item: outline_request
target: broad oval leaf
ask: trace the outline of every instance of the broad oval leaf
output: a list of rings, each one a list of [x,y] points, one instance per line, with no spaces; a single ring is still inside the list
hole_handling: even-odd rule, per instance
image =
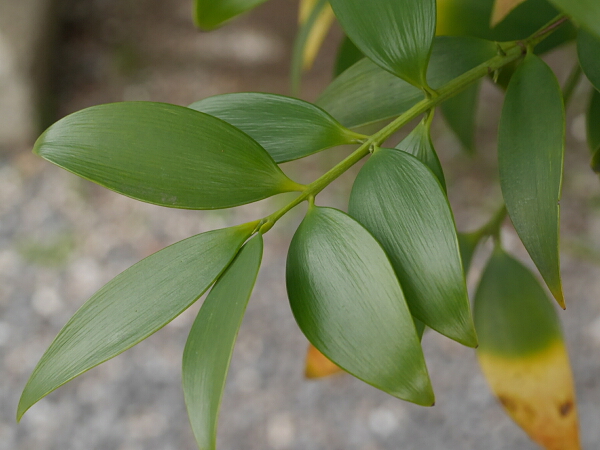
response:
[[[77,376],[132,347],[167,324],[197,300],[227,266],[256,226],[256,222],[250,224],[203,233],[176,243],[144,259],[120,274],[95,293],[75,314],[62,329],[39,361],[24,389],[18,406],[17,421],[37,401]]]
[[[600,52],[600,38],[587,32],[584,30],[580,30],[578,34],[577,45],[578,58],[582,69],[586,76],[594,86],[596,90],[600,90],[600,62],[599,58]]]
[[[560,86],[551,69],[539,57],[529,54],[512,77],[507,90],[499,127],[498,152],[501,187],[508,213],[519,236],[561,308],[565,306],[560,275],[559,248],[559,203],[562,179],[565,135],[565,115]]]
[[[214,29],[238,15],[252,9],[267,0],[195,0],[194,7],[194,19],[197,26],[203,29],[208,30]]]
[[[467,346],[476,347],[477,340],[471,315],[453,216],[448,201],[440,184],[430,169],[412,155],[393,149],[377,149],[358,174],[350,196],[349,213],[371,232],[380,243],[389,257],[400,282],[412,314],[431,328]]]
[[[368,59],[363,59],[351,67],[334,80],[325,90],[316,103],[347,127],[353,128],[387,119],[401,114],[424,98],[423,93],[415,87],[383,70]],[[429,85],[434,89],[442,86],[453,79],[493,57],[497,54],[497,48],[493,42],[467,37],[442,37],[435,38],[427,75]]]
[[[412,132],[395,147],[398,149],[413,155],[429,168],[434,174],[440,183],[445,193],[446,191],[446,185],[442,167],[432,142],[430,134],[430,122],[425,118],[411,131]]]
[[[188,108],[168,104],[148,102],[124,102],[91,107],[65,117],[46,130],[35,143],[34,152],[51,162],[84,178],[135,199],[163,206],[191,209],[219,209],[250,203],[279,193],[301,190],[301,186],[287,178],[264,149],[247,135],[224,121]]]
[[[426,73],[436,21],[436,7],[435,0],[371,0],[367,2],[362,0],[330,0],[331,5],[342,27],[348,36],[365,55],[382,68],[420,88],[427,87]]]
[[[493,8],[496,0],[437,0],[438,16],[436,35],[471,36],[498,42],[519,40],[528,37],[556,17],[559,11],[546,0],[528,0],[519,5],[514,9],[499,23],[495,26],[491,25]],[[568,23],[563,25],[535,47],[536,54],[543,53],[576,37],[577,30],[572,24]]]
[[[580,26],[593,34],[598,38],[600,38],[600,3],[596,0],[549,0],[556,6],[574,19]]]
[[[312,104],[295,98],[272,94],[254,93],[233,93],[210,97],[191,104],[190,108],[219,118],[245,132],[265,148],[277,163],[298,159],[328,148],[339,145],[358,143],[364,137],[345,128],[322,109]]]
[[[481,367],[492,389],[510,416],[539,444],[550,450],[564,449],[579,450],[578,422],[573,383],[569,361],[556,311],[543,289],[529,270],[498,247],[494,252],[483,274],[475,296],[474,305],[474,315],[480,345],[477,351]]]
[[[588,145],[593,155],[597,154],[600,149],[600,92],[594,89],[591,94],[587,114],[587,137]]]
[[[205,450],[214,450],[216,446],[216,436],[218,415],[226,379],[236,339],[260,266],[263,249],[262,235],[258,234],[244,245],[228,268],[219,278],[204,302],[190,331],[183,354],[182,377],[184,395],[189,418],[199,448]]]
[[[329,359],[354,376],[396,397],[426,406],[433,405],[434,397],[423,355],[413,321],[397,279],[385,253],[374,237],[352,218],[338,210],[312,206],[292,239],[287,260],[287,291],[293,313],[300,328],[312,344]]]
[[[334,67],[333,76],[336,77],[353,65],[362,59],[364,55],[348,37],[344,36],[339,46]]]

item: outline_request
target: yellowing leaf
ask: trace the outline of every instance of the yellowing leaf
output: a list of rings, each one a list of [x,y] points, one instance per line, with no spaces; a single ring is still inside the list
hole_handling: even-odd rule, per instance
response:
[[[514,9],[526,0],[495,0],[492,14],[491,19],[491,27],[493,27],[499,23]]]
[[[492,389],[508,413],[528,434],[532,439],[548,450],[580,450],[578,423],[573,383],[567,351],[562,341],[557,341],[543,352],[518,358],[513,358],[478,352],[481,367]]]
[[[325,39],[335,17],[332,9],[328,3],[322,10],[310,30],[304,45],[303,54],[303,70],[308,70],[311,68],[315,58]],[[308,19],[312,11],[318,4],[317,0],[301,0],[299,11],[299,22],[302,26]]]
[[[305,376],[308,378],[319,378],[328,376],[336,373],[343,372],[341,368],[331,361],[311,344],[309,344],[306,357]]]

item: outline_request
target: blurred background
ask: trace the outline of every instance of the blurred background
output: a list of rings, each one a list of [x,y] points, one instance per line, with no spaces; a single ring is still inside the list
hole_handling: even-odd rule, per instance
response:
[[[281,197],[226,211],[204,212],[173,210],[133,201],[85,181],[35,157],[30,150],[42,128],[67,114],[92,105],[116,101],[149,100],[186,105],[201,98],[225,92],[256,91],[290,94],[289,71],[291,50],[297,26],[297,0],[273,0],[216,31],[204,34],[193,27],[190,0],[0,0],[0,450],[61,449],[142,450],[192,450],[196,448],[185,410],[180,380],[180,360],[188,331],[201,302],[138,346],[72,381],[35,405],[17,426],[14,418],[20,393],[36,363],[55,335],[82,303],[112,277],[149,254],[193,234],[262,217],[286,201]],[[266,235],[263,266],[236,345],[220,415],[218,447],[222,450],[393,450],[537,449],[504,413],[487,388],[472,351],[430,331],[424,338],[424,348],[438,403],[432,408],[423,408],[394,399],[344,374],[317,382],[303,378],[307,343],[294,322],[285,293],[285,259],[289,241],[305,207],[301,205]],[[567,157],[562,206],[562,259],[567,311],[561,313],[574,371],[584,449],[595,449],[600,437],[600,184],[588,165],[583,111],[588,84],[581,82],[569,108]],[[486,81],[478,113],[477,156],[468,158],[439,116],[434,123],[434,142],[443,163],[459,230],[472,230],[482,224],[501,202],[495,163],[495,143],[502,93]],[[333,28],[311,71],[303,79],[302,99],[314,100],[331,79],[334,55],[341,38],[340,29]],[[282,167],[300,182],[311,181],[332,166],[350,150],[340,147]],[[345,208],[355,168],[318,197],[318,204]],[[574,62],[574,49],[570,44],[547,57],[563,81]],[[533,265],[507,225],[504,238],[508,248],[531,267]],[[468,280],[471,290],[481,270],[481,254]]]

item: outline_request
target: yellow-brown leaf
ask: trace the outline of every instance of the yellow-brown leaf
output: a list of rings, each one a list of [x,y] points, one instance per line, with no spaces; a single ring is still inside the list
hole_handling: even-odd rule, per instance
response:
[[[344,371],[331,361],[311,344],[309,344],[307,352],[306,361],[305,376],[308,378],[319,378],[328,376],[337,373]]]

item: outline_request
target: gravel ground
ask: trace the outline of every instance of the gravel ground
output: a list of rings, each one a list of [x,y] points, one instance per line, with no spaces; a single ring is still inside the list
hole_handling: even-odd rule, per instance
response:
[[[86,450],[195,449],[180,386],[180,360],[187,333],[200,302],[150,338],[125,353],[83,375],[36,404],[17,426],[13,420],[19,395],[36,362],[59,330],[85,299],[122,270],[167,245],[194,234],[264,216],[286,200],[279,198],[223,212],[196,212],[166,209],[133,201],[88,183],[32,156],[26,147],[0,156],[0,380],[0,450],[63,449]],[[284,280],[284,262],[289,240],[303,212],[301,206],[266,236],[263,266],[236,346],[221,413],[219,449],[452,450],[506,450],[538,448],[507,418],[491,395],[478,368],[472,351],[434,333],[425,335],[424,347],[437,399],[436,407],[426,409],[396,400],[344,374],[316,382],[303,379],[303,360],[307,345],[293,319],[287,303]],[[217,93],[248,90],[288,93],[287,71],[295,24],[295,0],[274,0],[231,25],[209,34],[198,33],[191,24],[189,0],[72,0],[62,9],[62,44],[56,53],[55,99],[59,116],[94,104],[126,100],[149,100],[185,104]],[[568,311],[561,314],[574,368],[584,449],[595,449],[600,441],[600,281],[600,185],[587,166],[580,102],[587,86],[579,87],[569,119],[569,148],[563,198],[563,269]],[[498,204],[499,196],[493,159],[500,96],[493,86],[486,86],[480,111],[479,156],[471,160],[464,156],[440,119],[435,122],[435,141],[446,171],[460,229],[474,229]],[[309,181],[335,163],[349,149],[336,149],[284,167],[301,181]],[[312,100],[328,81],[333,49],[340,32],[335,32],[314,69],[306,78],[304,97]],[[345,175],[319,197],[319,203],[344,208],[353,174]],[[510,229],[504,235],[508,247],[531,266]],[[480,271],[481,260],[470,277],[471,286]]]

